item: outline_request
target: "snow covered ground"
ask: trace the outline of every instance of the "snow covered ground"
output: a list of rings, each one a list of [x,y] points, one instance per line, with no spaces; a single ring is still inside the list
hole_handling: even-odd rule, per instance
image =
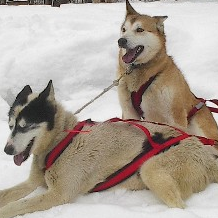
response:
[[[31,160],[29,160],[20,167],[15,166],[11,157],[6,155],[3,151],[9,132],[7,124],[7,114],[9,107],[3,99],[11,92],[15,95],[24,85],[30,84],[34,91],[41,91],[51,78],[54,83],[57,99],[63,103],[68,110],[75,111],[105,88],[110,85],[115,78],[118,51],[117,42],[119,35],[120,26],[124,19],[125,13],[125,3],[115,4],[96,4],[64,5],[59,8],[52,8],[48,6],[0,6],[0,49],[1,53],[0,64],[0,100],[0,190],[16,184],[27,178]],[[152,3],[132,3],[139,12],[151,15],[169,15],[165,25],[168,53],[173,56],[175,61],[183,72],[195,94],[205,98],[218,98],[218,58],[217,54],[218,44],[218,4],[217,0],[209,1],[199,0],[176,2],[172,0]],[[212,184],[205,191],[195,194],[187,200],[187,208],[183,210],[179,209],[170,209],[160,201],[148,190],[133,192],[124,190],[110,191],[102,193],[96,193],[81,197],[74,203],[53,208],[47,211],[28,214],[22,217],[29,218],[64,218],[69,217],[80,218],[84,217],[97,218],[116,218],[120,217],[131,218],[166,218],[171,217],[184,218],[218,218],[218,184]],[[90,118],[101,121],[116,116],[121,116],[121,111],[118,103],[116,87],[78,115],[80,119]]]

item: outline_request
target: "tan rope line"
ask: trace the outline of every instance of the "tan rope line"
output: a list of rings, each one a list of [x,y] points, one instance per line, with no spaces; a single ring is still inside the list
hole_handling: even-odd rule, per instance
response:
[[[98,95],[94,98],[84,105],[73,114],[75,115],[79,113],[85,108],[92,103],[97,99],[103,95],[107,92],[114,87],[119,85],[119,83],[120,79],[125,75],[123,74],[116,80],[114,80],[112,84],[106,88]]]
[[[135,65],[134,62],[130,64],[127,68],[124,74],[123,74],[116,80],[114,80],[112,84],[106,88],[98,95],[94,98],[84,105],[73,114],[75,115],[79,113],[85,108],[95,101],[97,99],[103,95],[107,92],[114,87],[119,85],[119,82],[121,78],[125,75],[128,75],[132,73],[134,69],[138,66],[141,66],[139,65]]]

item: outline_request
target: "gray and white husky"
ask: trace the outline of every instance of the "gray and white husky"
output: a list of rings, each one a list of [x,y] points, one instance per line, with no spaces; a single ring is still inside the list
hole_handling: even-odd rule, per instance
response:
[[[9,124],[11,132],[4,151],[9,155],[13,155],[15,164],[20,165],[31,155],[33,155],[33,160],[29,178],[24,182],[14,187],[0,191],[0,218],[8,218],[36,211],[46,210],[52,207],[74,201],[80,195],[88,193],[98,184],[104,181],[111,175],[130,163],[133,159],[144,151],[149,149],[150,143],[143,131],[130,123],[121,121],[117,122],[108,122],[86,125],[83,127],[82,132],[77,134],[73,139],[69,141],[69,146],[60,154],[54,158],[54,162],[48,167],[47,157],[59,144],[65,141],[70,131],[80,124],[72,113],[65,111],[61,105],[56,102],[52,83],[51,80],[45,90],[38,94],[33,94],[30,86],[25,86],[23,90],[18,94],[9,112]],[[141,164],[137,172],[121,183],[115,186],[115,188],[123,188],[131,190],[136,190],[148,188],[157,196],[170,207],[175,207],[184,208],[185,204],[183,200],[190,196],[193,192],[198,192],[205,189],[208,184],[214,182],[218,182],[218,164],[214,155],[215,149],[210,150],[200,142],[198,138],[191,136],[177,143],[177,145],[160,153]],[[156,143],[160,143],[178,136],[181,133],[169,126],[145,122],[135,121],[135,123],[145,127],[149,130],[151,137]],[[31,193],[39,186],[47,187],[47,191],[42,194],[24,199],[23,198]]]

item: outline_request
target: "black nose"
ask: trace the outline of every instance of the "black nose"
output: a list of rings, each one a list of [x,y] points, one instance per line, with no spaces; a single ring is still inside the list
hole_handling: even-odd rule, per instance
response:
[[[127,39],[124,38],[120,38],[118,41],[118,43],[119,47],[124,48],[128,47],[127,46]]]
[[[9,155],[13,155],[14,153],[14,147],[12,145],[8,145],[7,147],[7,144],[4,150],[5,153]]]

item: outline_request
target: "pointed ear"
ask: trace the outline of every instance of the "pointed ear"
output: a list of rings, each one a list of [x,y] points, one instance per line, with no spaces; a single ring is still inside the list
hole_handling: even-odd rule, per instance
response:
[[[46,99],[50,101],[54,101],[55,100],[54,91],[52,80],[50,80],[47,86],[39,95],[39,97]]]
[[[15,100],[16,101],[21,102],[24,100],[22,99],[27,99],[28,95],[30,95],[32,92],[32,90],[30,86],[28,85],[26,85],[17,96]]]
[[[156,26],[160,33],[164,34],[164,21],[169,17],[167,16],[154,16],[155,19],[157,19],[157,23]]]
[[[139,13],[135,11],[135,10],[131,5],[128,0],[126,0],[126,16],[131,15],[135,15]]]

